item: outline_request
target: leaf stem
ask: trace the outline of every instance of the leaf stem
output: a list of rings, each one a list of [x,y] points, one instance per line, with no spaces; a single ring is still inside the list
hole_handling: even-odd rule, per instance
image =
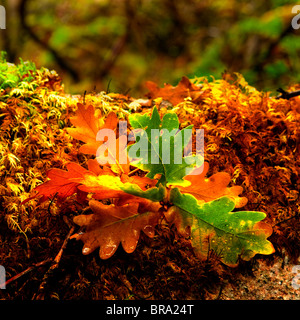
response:
[[[127,174],[129,175],[127,176],[130,176],[141,169],[137,168],[136,168]]]

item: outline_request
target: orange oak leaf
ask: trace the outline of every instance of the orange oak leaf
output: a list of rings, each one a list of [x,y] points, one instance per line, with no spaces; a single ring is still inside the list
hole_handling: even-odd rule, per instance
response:
[[[74,138],[81,141],[86,143],[80,147],[79,151],[86,154],[96,154],[98,147],[104,142],[96,141],[97,132],[101,129],[110,129],[115,130],[117,126],[118,122],[118,118],[114,112],[109,113],[106,119],[104,118],[99,110],[95,111],[94,106],[90,105],[86,107],[81,103],[77,103],[78,108],[75,117],[70,118],[71,123],[77,128],[67,128],[68,133]]]
[[[71,238],[84,241],[83,254],[88,254],[92,252],[97,248],[100,247],[99,254],[101,259],[108,259],[115,253],[120,243],[121,243],[124,250],[128,253],[132,253],[136,248],[140,235],[141,230],[149,237],[154,237],[154,226],[158,223],[160,215],[158,211],[138,213],[138,203],[132,203],[124,206],[104,205],[103,203],[93,200],[88,203],[94,213],[89,215],[81,215],[74,217],[74,222],[80,226],[84,227],[85,231],[74,234]],[[159,204],[156,205],[160,208]]]
[[[107,166],[101,167],[96,159],[90,159],[87,161],[88,169],[89,171],[93,172],[96,176],[101,175],[110,175],[115,176],[115,173],[108,167]]]
[[[175,107],[179,103],[184,101],[184,98],[191,97],[193,102],[197,103],[201,97],[203,93],[201,90],[202,86],[200,85],[196,85],[190,82],[190,81],[187,77],[183,76],[180,82],[175,87],[169,84],[165,84],[163,88],[159,88],[154,82],[150,81],[146,81],[146,87],[151,91],[145,95],[149,98],[155,99],[160,97],[171,102]]]
[[[47,172],[47,177],[51,180],[49,180],[33,189],[33,191],[37,191],[38,193],[22,202],[22,205],[30,200],[39,196],[42,196],[39,202],[43,202],[56,196],[59,202],[64,201],[67,197],[77,193],[77,197],[79,201],[83,201],[85,198],[87,193],[78,189],[79,183],[71,179],[82,178],[86,173],[94,174],[90,172],[76,163],[71,162],[66,165],[68,171],[63,170],[54,168]]]
[[[115,137],[111,137],[105,142],[101,145],[97,151],[96,156],[97,161],[103,165],[110,166],[112,171],[120,175],[123,174],[128,174],[130,170],[129,159],[128,159],[126,147],[127,147],[127,135],[123,135],[116,139]]]
[[[187,187],[183,187],[179,186],[180,191],[183,193],[188,193],[194,196],[198,201],[207,202],[217,199],[223,196],[227,196],[231,198],[235,201],[235,207],[238,208],[245,206],[248,200],[246,197],[239,197],[243,190],[244,189],[240,186],[227,187],[231,179],[230,175],[225,172],[219,172],[215,174],[208,178],[206,176],[209,166],[208,162],[204,162],[203,167],[195,168],[194,174],[198,170],[201,174],[187,175],[184,179],[192,183]]]
[[[146,190],[148,188],[155,187],[157,183],[157,181],[156,179],[152,179],[145,176],[143,177],[137,176],[130,176],[123,174],[121,177],[121,181],[124,183],[128,182],[133,184],[137,184],[142,190]]]

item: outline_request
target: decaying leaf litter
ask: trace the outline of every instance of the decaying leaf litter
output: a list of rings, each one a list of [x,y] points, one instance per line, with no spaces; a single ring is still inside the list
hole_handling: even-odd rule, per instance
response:
[[[31,72],[34,77],[33,85],[24,88],[26,82],[22,81],[14,88],[9,87],[2,91],[1,104],[3,139],[8,138],[2,145],[3,164],[6,170],[3,175],[1,229],[1,242],[3,261],[8,261],[8,276],[13,276],[34,263],[56,256],[67,234],[73,218],[83,212],[88,218],[86,193],[99,186],[99,181],[89,181],[88,187],[71,181],[71,190],[77,189],[77,198],[69,189],[70,197],[59,203],[59,192],[46,201],[40,203],[35,197],[23,205],[19,204],[31,197],[34,187],[45,182],[46,172],[64,172],[76,163],[96,177],[103,173],[93,160],[93,156],[80,152],[89,142],[81,143],[67,132],[72,125],[79,109],[78,102],[87,107],[92,106],[95,110],[94,114],[103,115],[103,122],[114,127],[116,119],[111,112],[121,120],[141,114],[153,115],[153,106],[158,110],[161,120],[167,114],[176,112],[182,129],[189,125],[205,129],[205,160],[209,161],[208,180],[221,173],[231,177],[230,187],[225,189],[237,190],[241,185],[244,189],[242,196],[249,199],[243,210],[266,212],[265,223],[273,227],[273,234],[269,239],[277,250],[274,256],[285,253],[295,260],[299,252],[299,233],[297,212],[299,207],[299,168],[295,158],[299,150],[299,112],[298,97],[288,100],[275,100],[249,86],[240,75],[224,75],[222,80],[210,82],[203,78],[191,81],[184,77],[179,85],[180,91],[177,98],[176,87],[166,86],[162,89],[172,89],[172,97],[180,100],[174,107],[164,102],[171,97],[166,93],[153,91],[148,94],[149,100],[138,100],[117,94],[91,94],[84,97],[72,97],[64,94],[59,77],[45,69]],[[100,299],[123,298],[137,299],[142,298],[206,298],[209,291],[218,290],[221,282],[232,272],[221,263],[222,253],[208,246],[206,250],[207,256],[202,262],[196,255],[190,241],[162,218],[150,233],[153,238],[144,237],[143,231],[135,251],[126,257],[121,248],[108,260],[100,261],[97,255],[81,256],[80,244],[70,240],[64,252],[56,275],[60,288],[49,280],[46,298],[70,299],[76,297]],[[139,208],[146,210],[149,199],[138,196],[155,186],[147,181],[145,190],[145,176],[139,170],[129,176],[130,170],[118,167],[105,169],[105,174],[114,180],[118,174],[124,175],[121,184],[136,183],[134,194],[114,189],[116,199],[121,199],[120,205],[124,206],[130,197],[140,198]],[[29,296],[36,296],[41,280],[33,269],[36,279],[32,281],[25,276],[12,284],[9,298]],[[100,206],[111,206],[115,203],[95,197]],[[77,264],[70,269],[69,255],[76,257]],[[168,285],[169,290],[161,289],[162,285],[155,285],[158,280]],[[14,268],[16,256],[12,252],[18,252],[19,269]],[[7,244],[14,238],[15,250],[11,251]],[[65,278],[70,288],[60,289]],[[96,289],[87,289],[90,282],[96,283]],[[184,283],[189,284],[190,289],[181,290]],[[190,93],[196,85],[199,92]],[[181,282],[177,283],[174,279],[180,275]],[[79,267],[88,262],[90,268]],[[47,123],[41,121],[43,116],[48,119]],[[38,130],[33,137],[32,127]],[[212,284],[206,277],[216,280]],[[157,194],[163,193],[162,189],[158,189]],[[155,268],[149,268],[154,262]],[[243,261],[238,268],[243,268]]]

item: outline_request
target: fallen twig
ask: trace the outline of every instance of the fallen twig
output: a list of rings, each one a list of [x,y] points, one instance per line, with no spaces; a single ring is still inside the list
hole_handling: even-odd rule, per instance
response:
[[[53,260],[51,265],[47,272],[45,274],[43,278],[43,280],[39,287],[38,292],[33,296],[32,300],[43,300],[44,298],[44,294],[43,292],[45,288],[45,286],[49,278],[53,272],[58,266],[62,256],[63,252],[67,245],[69,239],[71,235],[74,231],[75,227],[72,227],[66,237],[62,245],[62,246],[54,260]]]
[[[281,93],[281,95],[276,96],[276,99],[281,99],[279,98],[284,99],[289,100],[289,99],[300,95],[300,90],[292,91],[293,92],[288,92],[284,90],[281,88],[280,87],[277,91]]]
[[[69,232],[63,243],[63,244],[60,250],[54,260],[51,258],[46,259],[29,267],[23,271],[16,275],[11,278],[4,283],[0,283],[0,287],[5,286],[5,287],[9,284],[14,281],[33,270],[38,267],[45,265],[48,263],[52,262],[52,264],[48,270],[45,275],[42,283],[40,286],[39,290],[44,288],[45,281],[55,268],[57,268],[59,263],[62,256],[63,251],[66,247],[69,239],[71,235],[74,231],[74,227],[72,227]]]
[[[10,283],[16,280],[29,272],[36,268],[44,265],[52,261],[52,258],[47,258],[49,259],[46,259],[29,267],[25,270],[14,276],[5,282],[5,286],[6,286]],[[0,286],[1,287],[3,286],[3,282]]]

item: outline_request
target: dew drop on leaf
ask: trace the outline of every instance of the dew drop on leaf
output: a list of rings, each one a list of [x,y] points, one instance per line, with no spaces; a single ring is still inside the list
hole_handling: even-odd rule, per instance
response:
[[[90,248],[86,247],[84,249],[83,247],[82,253],[86,255],[87,254],[90,252]]]

